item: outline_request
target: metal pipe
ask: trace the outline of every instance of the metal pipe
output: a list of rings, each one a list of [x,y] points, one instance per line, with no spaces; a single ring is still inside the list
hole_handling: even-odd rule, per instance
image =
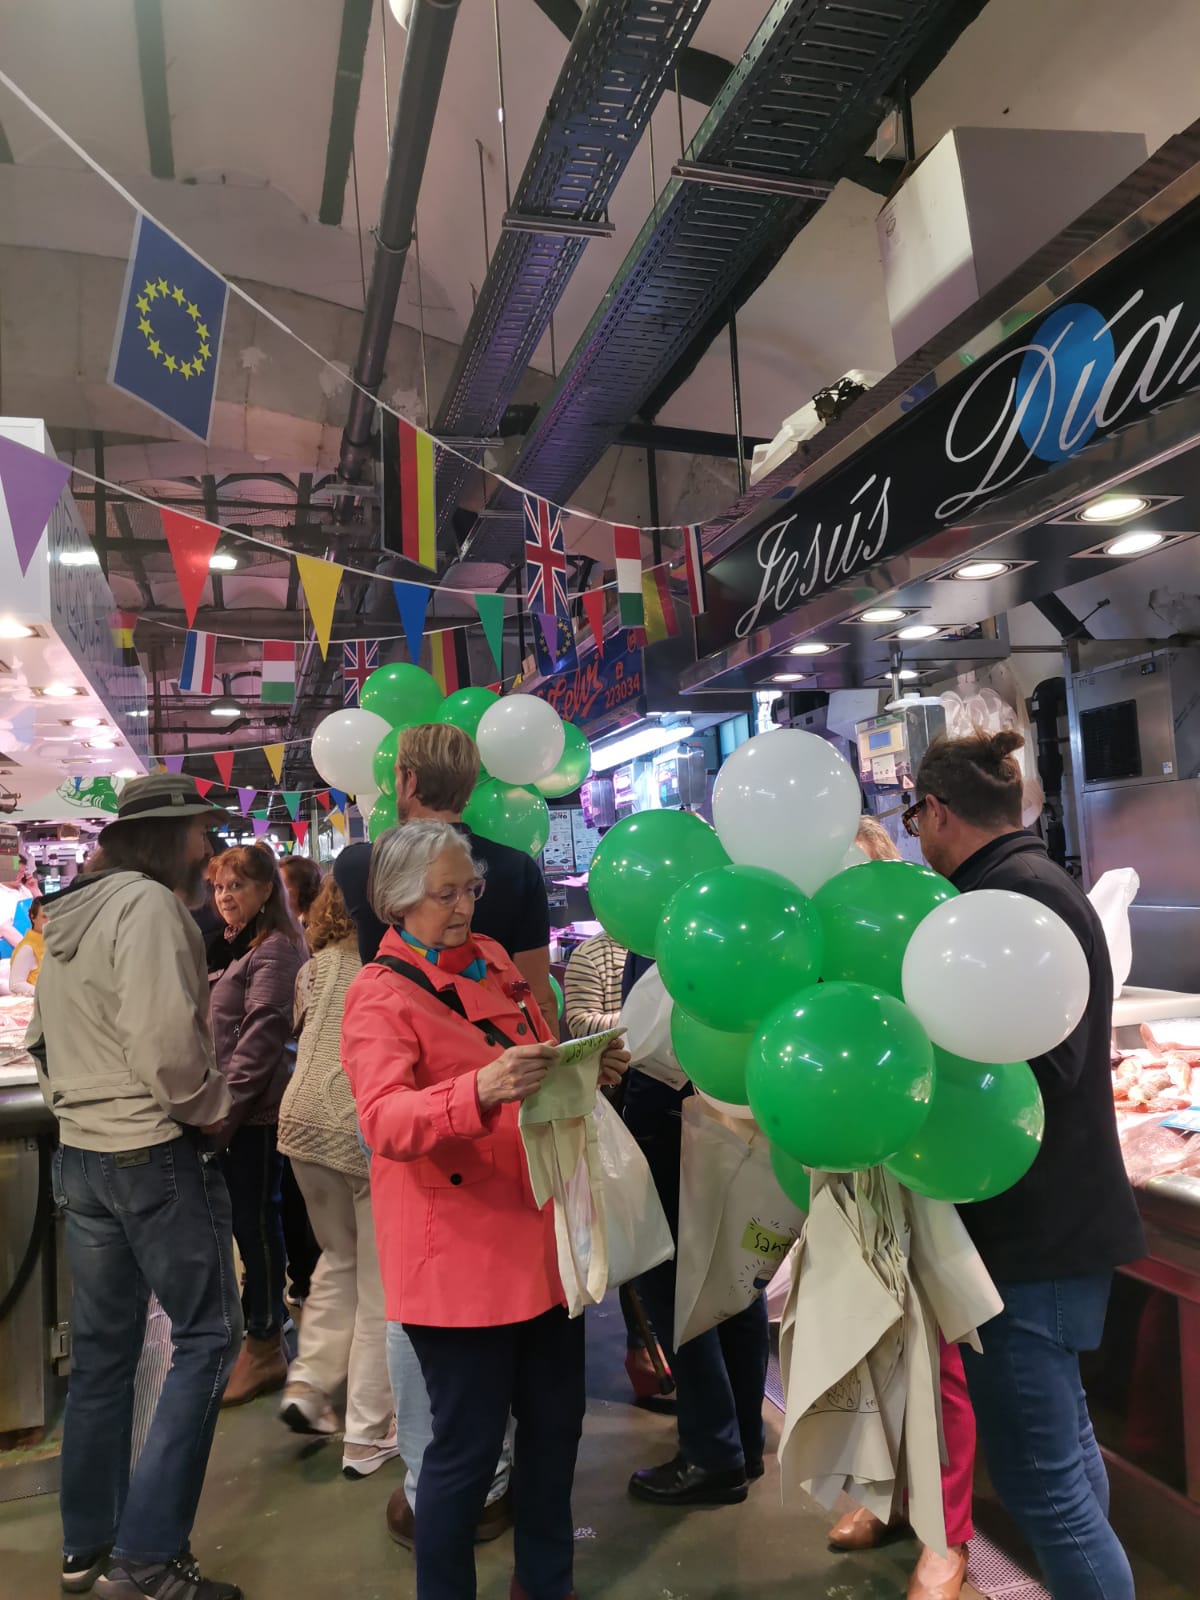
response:
[[[407,254],[412,238],[417,202],[460,0],[414,0],[397,98],[389,163],[376,235],[376,247],[357,354],[351,376],[353,381],[340,454],[340,474],[345,481],[357,482],[370,460],[374,400],[383,376]]]
[[[651,447],[646,449],[646,459],[648,478],[648,497],[649,519],[651,524],[652,560],[654,566],[660,565],[662,561],[661,529],[657,526],[660,520],[660,508],[658,487],[657,458],[655,449]]]
[[[490,262],[490,247],[487,216],[487,199],[485,169],[485,156],[482,141],[476,139],[478,154],[480,178],[482,227],[485,253],[485,259],[484,263],[485,275]]]
[[[502,158],[505,192],[506,212],[511,210],[511,188],[504,84],[502,47],[499,0],[493,0],[493,8],[498,94],[498,118],[501,135]]]
[[[731,304],[729,314],[729,346],[731,370],[734,432],[737,452],[738,484],[739,496],[745,495],[747,487],[747,478],[745,465],[742,402],[736,320],[736,310]]]

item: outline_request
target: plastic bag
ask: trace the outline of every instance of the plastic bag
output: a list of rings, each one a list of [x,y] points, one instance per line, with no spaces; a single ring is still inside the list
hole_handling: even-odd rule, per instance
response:
[[[711,1112],[697,1095],[684,1101],[680,1183],[679,1236],[675,1310],[676,1348],[748,1307],[766,1288],[801,1232],[806,1214],[785,1197],[772,1171],[767,1137],[751,1122],[734,1122]]]
[[[597,1154],[607,1242],[607,1288],[617,1288],[672,1258],[675,1245],[645,1157],[638,1144],[608,1100],[601,1096],[596,1103]]]
[[[1140,888],[1140,879],[1135,869],[1127,867],[1107,871],[1097,880],[1087,896],[1101,920],[1108,948],[1114,983],[1114,997],[1119,996],[1128,979],[1132,964],[1132,950],[1128,911]]]

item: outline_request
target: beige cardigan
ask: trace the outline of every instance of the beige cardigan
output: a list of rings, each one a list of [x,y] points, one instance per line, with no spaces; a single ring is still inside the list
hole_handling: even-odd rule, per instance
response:
[[[358,1139],[356,1111],[351,1088],[340,1060],[341,1026],[347,991],[361,965],[353,940],[321,949],[302,970],[297,980],[297,1026],[304,1018],[299,1037],[296,1067],[279,1109],[278,1150],[287,1156],[318,1164],[354,1177],[367,1177],[369,1168]]]

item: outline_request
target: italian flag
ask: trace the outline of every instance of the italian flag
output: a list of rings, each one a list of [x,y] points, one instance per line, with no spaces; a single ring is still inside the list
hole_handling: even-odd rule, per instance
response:
[[[643,597],[640,529],[635,526],[615,525],[613,529],[614,553],[619,605],[619,623],[622,628],[643,627],[645,620],[645,610]]]
[[[262,703],[291,704],[295,700],[295,647],[292,641],[264,641],[261,689]]]

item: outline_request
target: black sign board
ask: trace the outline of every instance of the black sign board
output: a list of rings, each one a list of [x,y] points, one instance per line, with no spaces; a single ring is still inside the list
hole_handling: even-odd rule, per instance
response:
[[[905,550],[970,514],[986,501],[1046,472],[1094,442],[1200,387],[1200,212],[1194,207],[1175,224],[1165,225],[1141,245],[1125,252],[1046,315],[1027,320],[985,358],[970,365],[806,492],[764,503],[749,534],[708,568],[709,610],[698,622],[698,646],[702,656],[781,618],[880,561]]]

